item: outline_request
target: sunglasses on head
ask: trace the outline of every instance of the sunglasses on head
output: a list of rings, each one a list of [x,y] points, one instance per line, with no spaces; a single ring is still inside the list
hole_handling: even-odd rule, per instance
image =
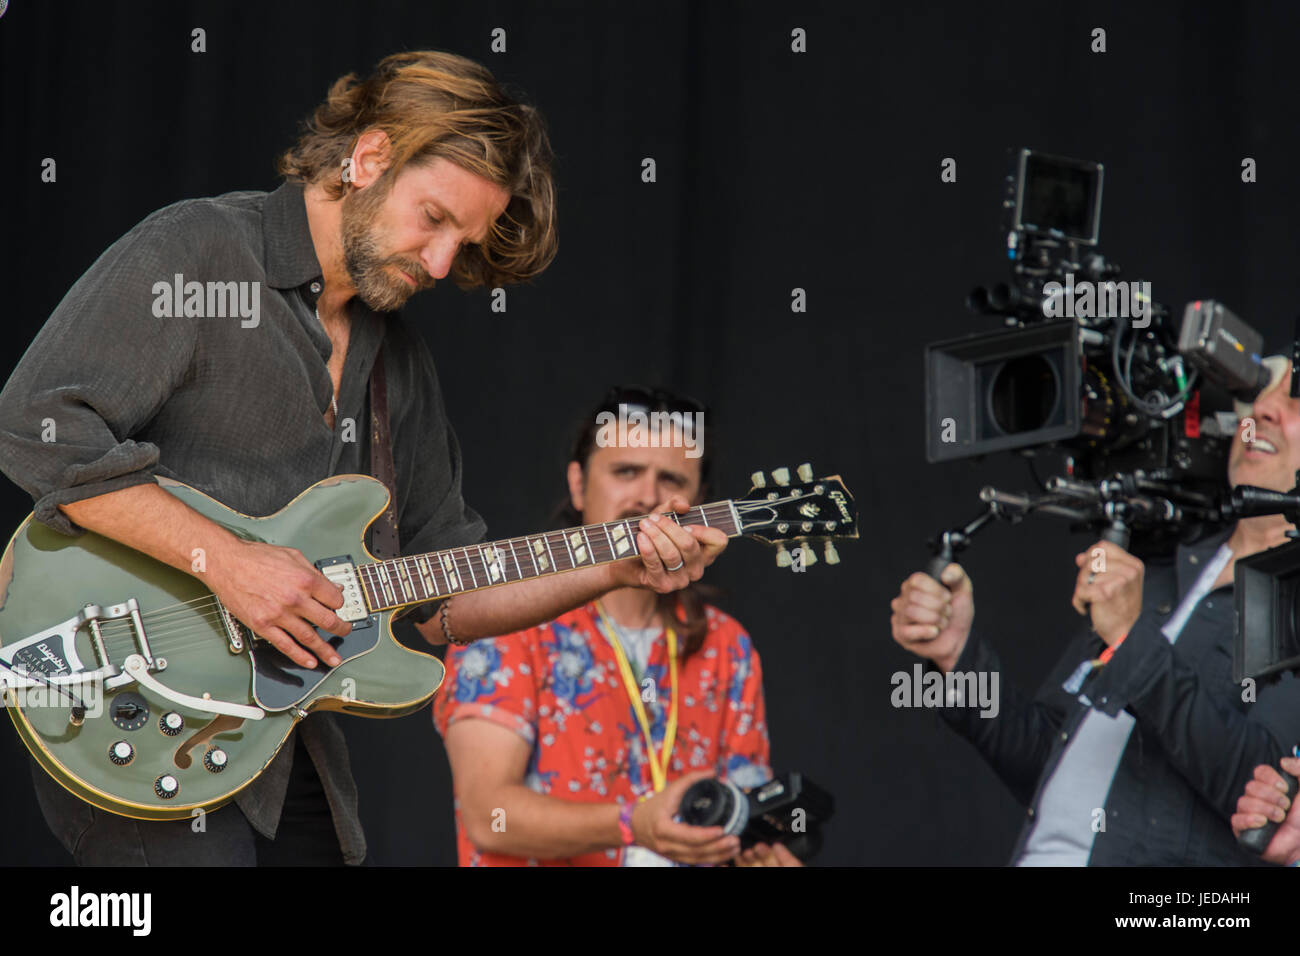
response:
[[[625,385],[611,388],[604,398],[603,407],[612,411],[623,405],[642,408],[651,411],[702,413],[706,411],[706,406],[697,400],[688,396],[673,393],[661,388],[654,388],[638,385]]]

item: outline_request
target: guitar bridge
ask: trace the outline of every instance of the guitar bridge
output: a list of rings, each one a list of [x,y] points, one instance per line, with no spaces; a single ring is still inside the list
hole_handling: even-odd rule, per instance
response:
[[[221,623],[226,634],[229,652],[233,654],[239,654],[244,650],[251,635],[247,628],[242,625],[226,607],[222,601],[214,595]]]

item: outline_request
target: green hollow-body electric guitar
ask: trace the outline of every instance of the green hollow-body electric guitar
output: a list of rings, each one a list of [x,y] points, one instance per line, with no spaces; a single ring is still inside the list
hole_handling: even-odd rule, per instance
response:
[[[406,607],[473,590],[636,556],[636,518],[379,561],[364,548],[364,532],[388,505],[388,489],[371,477],[341,474],[316,483],[272,516],[244,516],[185,484],[160,478],[160,484],[192,508],[244,538],[298,549],[345,592],[339,616],[353,625],[345,638],[317,629],[343,659],[338,667],[304,668],[249,632],[201,582],[202,573],[186,574],[101,535],[65,536],[27,517],[0,558],[0,689],[19,734],[37,762],[69,791],[98,808],[145,820],[182,819],[229,802],[268,766],[298,720],[319,709],[373,717],[399,717],[420,709],[436,693],[445,672],[437,657],[405,648],[392,637],[391,617]],[[778,564],[791,564],[782,542],[799,538],[811,564],[813,541],[825,539],[828,564],[837,561],[830,538],[858,536],[852,499],[837,477],[817,479],[802,465],[796,483],[780,468],[769,487],[760,472],[748,498],[704,504],[676,517],[680,525],[705,524],[781,545]]]

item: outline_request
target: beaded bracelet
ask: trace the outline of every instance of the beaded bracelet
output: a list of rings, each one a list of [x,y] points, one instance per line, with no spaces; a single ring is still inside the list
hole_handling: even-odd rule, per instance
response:
[[[448,614],[451,598],[448,598],[443,601],[439,611],[440,623],[442,631],[448,642],[460,646],[467,646],[473,642],[456,638],[451,632],[449,623]]]

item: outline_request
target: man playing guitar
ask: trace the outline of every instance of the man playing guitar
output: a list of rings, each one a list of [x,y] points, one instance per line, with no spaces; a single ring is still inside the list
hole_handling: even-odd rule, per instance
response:
[[[410,51],[385,58],[369,78],[341,77],[278,166],[286,181],[272,193],[240,192],[174,204],[149,216],[106,251],[57,306],[0,394],[0,467],[35,499],[35,519],[70,536],[88,529],[196,576],[251,630],[303,666],[339,661],[312,626],[345,635],[341,593],[297,550],[241,539],[159,487],[157,477],[180,479],[246,515],[269,515],[327,475],[369,472],[371,446],[367,386],[374,368],[385,368],[395,470],[397,529],[404,553],[483,541],[484,523],[461,499],[459,446],[445,414],[433,360],[423,340],[396,312],[413,294],[450,275],[464,287],[505,285],[541,273],[555,256],[555,210],[549,145],[537,112],[506,97],[486,68],[454,55]],[[360,863],[366,854],[343,736],[328,714],[312,714],[233,806],[210,813],[201,833],[185,821],[145,823],[92,808],[37,771],[37,798],[51,827],[79,864]],[[696,580],[727,544],[721,531],[647,519],[637,533],[641,557],[454,597],[419,616],[418,629],[433,645],[526,628],[614,589],[641,588],[665,594]],[[688,504],[678,496],[668,504],[680,514]]]

